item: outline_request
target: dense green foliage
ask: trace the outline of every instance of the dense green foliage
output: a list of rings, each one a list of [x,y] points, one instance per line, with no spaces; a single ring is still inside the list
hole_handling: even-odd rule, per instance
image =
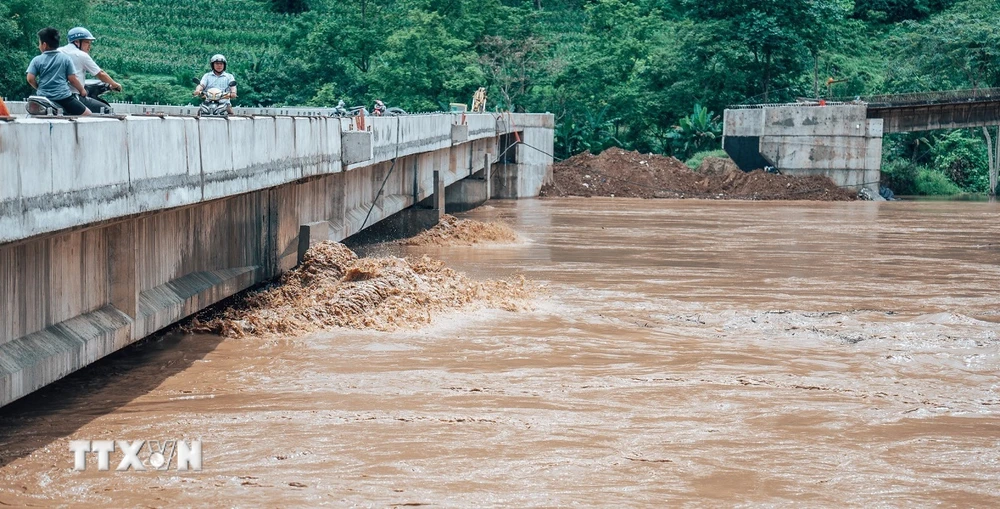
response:
[[[962,189],[952,181],[948,177],[944,172],[924,165],[915,164],[906,160],[896,160],[883,165],[882,171],[883,175],[883,184],[894,190],[899,195],[950,195],[962,193]]]
[[[556,114],[556,155],[562,158],[583,150],[599,151],[610,146],[672,154],[685,160],[696,153],[719,148],[719,114],[731,104],[870,94],[1000,86],[1000,15],[996,0],[469,0],[222,0],[198,5],[170,0],[0,0],[0,42],[7,50],[0,57],[0,94],[16,97],[29,93],[22,75],[35,48],[34,32],[48,23],[64,31],[75,24],[86,24],[98,37],[93,56],[127,88],[118,99],[166,103],[190,103],[191,80],[207,71],[209,55],[224,52],[240,85],[241,105],[303,104],[330,105],[343,98],[348,104],[371,104],[376,98],[411,111],[442,110],[451,102],[468,102],[479,85],[488,88],[490,110],[547,111]],[[947,189],[934,183],[939,175],[965,192],[988,190],[986,144],[979,130],[887,136],[885,143],[886,181],[900,186],[899,193]]]
[[[59,27],[65,41],[65,29],[60,27],[75,25],[86,19],[89,9],[88,0],[0,0],[0,77],[0,97],[24,97],[32,91],[25,81],[25,71],[31,58],[38,53],[37,31],[49,25]]]

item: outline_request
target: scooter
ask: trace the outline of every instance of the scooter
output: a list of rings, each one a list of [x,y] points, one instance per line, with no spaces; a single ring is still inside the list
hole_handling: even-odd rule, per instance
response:
[[[231,96],[229,92],[224,92],[217,88],[212,87],[202,91],[201,96],[203,100],[199,108],[198,116],[210,116],[227,117],[229,114],[228,105],[222,102],[223,99],[229,99]],[[228,84],[229,88],[236,86],[236,81],[232,81]]]
[[[26,111],[31,116],[63,116],[64,113],[62,107],[45,97],[38,95],[32,95],[27,98]],[[87,97],[102,104],[100,111],[91,111],[92,114],[105,115],[112,114],[112,109],[109,103],[104,99],[99,96],[111,90],[110,85],[99,80],[92,79],[85,81],[85,89],[87,92]]]
[[[343,117],[351,116],[351,114],[346,107],[344,100],[339,100],[337,106],[333,108],[332,113],[331,111],[331,116],[340,118]]]

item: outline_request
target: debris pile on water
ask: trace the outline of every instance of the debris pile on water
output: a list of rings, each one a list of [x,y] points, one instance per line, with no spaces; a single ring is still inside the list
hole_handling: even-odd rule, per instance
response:
[[[511,227],[503,223],[497,222],[484,222],[468,219],[460,219],[450,215],[444,215],[439,224],[409,239],[402,241],[403,245],[417,246],[438,245],[471,245],[479,243],[513,243],[518,241],[519,237]]]
[[[278,283],[244,297],[240,302],[225,309],[208,311],[197,317],[187,326],[188,331],[213,333],[229,337],[293,335],[338,327],[386,331],[416,327],[430,323],[434,314],[472,306],[477,306],[514,311],[525,310],[532,291],[525,279],[475,281],[445,266],[444,262],[424,256],[418,259],[385,258],[360,258],[343,244],[323,241],[309,249],[302,264],[282,276]]]

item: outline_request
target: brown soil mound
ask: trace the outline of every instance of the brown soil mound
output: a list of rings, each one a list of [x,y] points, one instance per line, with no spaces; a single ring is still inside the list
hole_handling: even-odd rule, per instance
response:
[[[513,243],[519,240],[518,235],[506,224],[494,222],[483,222],[467,219],[460,219],[450,215],[444,215],[438,225],[411,238],[404,240],[400,244],[413,246],[444,245],[471,245],[479,243]]]
[[[768,173],[761,170],[745,173],[736,168],[729,159],[706,158],[696,173],[676,158],[653,154],[643,154],[611,148],[596,156],[588,153],[578,154],[553,166],[553,181],[542,188],[539,196],[602,196],[656,198],[692,198],[770,200],[855,200],[855,192],[837,187],[829,178],[820,176],[798,177]]]
[[[715,175],[713,176],[724,175],[731,172],[741,171],[730,158],[709,157],[705,157],[700,166],[697,168],[696,172],[701,175]]]
[[[523,278],[511,281],[498,280],[474,281],[444,266],[443,262],[425,256],[419,259],[383,258],[359,258],[344,245],[334,242],[323,242],[310,248],[302,264],[281,277],[278,284],[250,294],[229,308],[208,311],[198,316],[186,327],[187,331],[214,333],[229,337],[294,335],[338,327],[387,331],[424,325],[432,321],[432,314],[472,306],[481,306],[513,311],[525,309],[532,290]]]

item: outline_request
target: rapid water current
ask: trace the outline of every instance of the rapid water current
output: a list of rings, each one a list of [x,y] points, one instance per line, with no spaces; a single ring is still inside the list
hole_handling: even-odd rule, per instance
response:
[[[390,331],[340,329],[294,337],[171,335],[142,343],[0,410],[0,505],[201,506],[449,506],[453,507],[750,505],[863,506],[1000,506],[1000,204],[980,202],[757,202],[594,198],[493,202],[462,217],[509,223],[522,239],[516,243],[463,246],[373,246],[360,254],[429,255],[473,279],[524,277],[537,288],[524,310],[465,308],[436,315],[429,325]],[[99,471],[92,456],[85,471],[74,471],[70,440],[149,440],[170,438],[202,440],[202,471],[114,471],[120,453],[113,453],[111,471]]]

